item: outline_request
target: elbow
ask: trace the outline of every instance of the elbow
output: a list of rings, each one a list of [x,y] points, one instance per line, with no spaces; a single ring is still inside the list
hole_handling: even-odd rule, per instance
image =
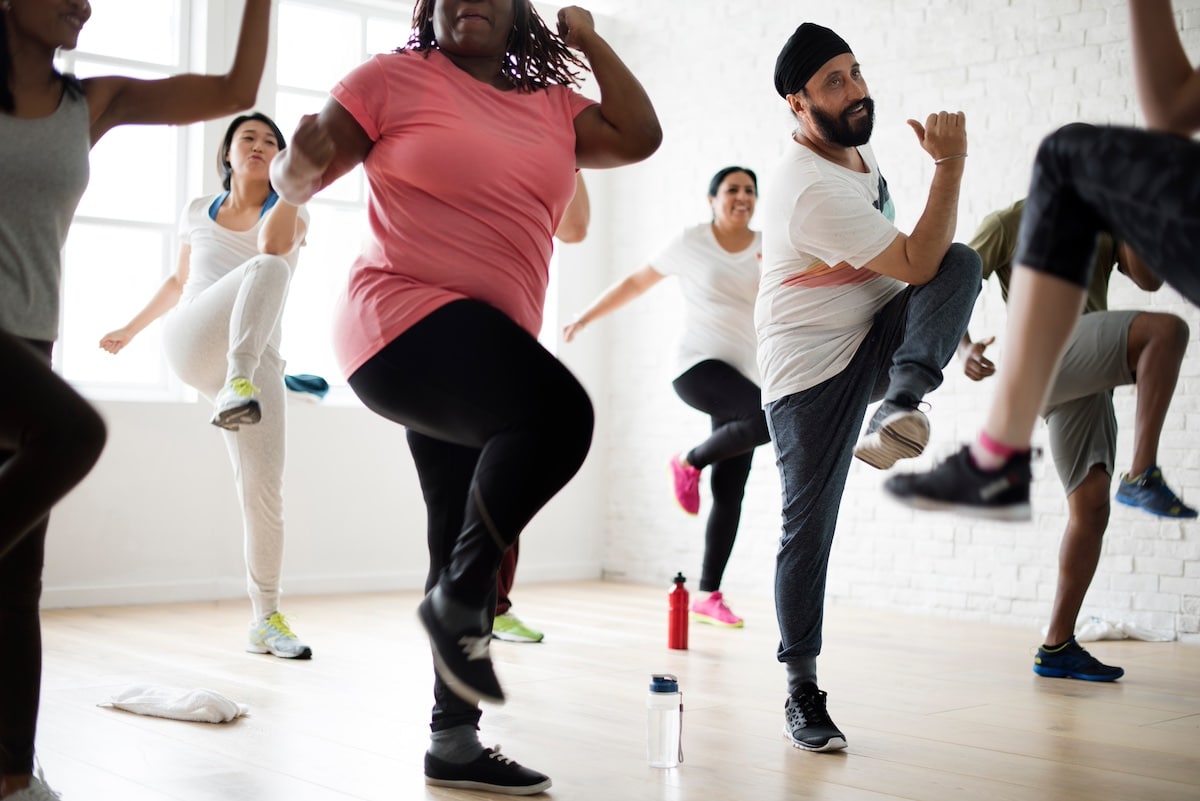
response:
[[[660,124],[655,115],[647,124],[638,139],[639,150],[635,160],[641,161],[654,154],[660,148],[663,138],[663,132]]]
[[[558,230],[555,235],[561,242],[569,244],[575,244],[584,241],[587,235],[587,225],[579,225],[563,224]]]
[[[259,252],[264,255],[277,256],[281,257],[285,256],[293,250],[294,245],[294,241],[288,241],[281,237],[265,237],[259,240]]]

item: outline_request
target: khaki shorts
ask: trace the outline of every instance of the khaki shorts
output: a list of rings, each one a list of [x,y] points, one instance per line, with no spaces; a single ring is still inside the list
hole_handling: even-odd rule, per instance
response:
[[[1127,345],[1129,328],[1139,311],[1108,311],[1084,314],[1077,324],[1051,388],[1044,414],[1049,430],[1051,453],[1061,481],[1068,496],[1076,490],[1094,465],[1104,465],[1110,477],[1114,474],[1117,427],[1112,398],[1112,388],[1135,383],[1128,365]]]

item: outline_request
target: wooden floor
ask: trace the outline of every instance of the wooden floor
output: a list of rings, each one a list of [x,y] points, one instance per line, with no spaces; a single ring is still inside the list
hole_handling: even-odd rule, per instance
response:
[[[831,755],[796,751],[781,737],[784,676],[774,657],[777,633],[769,599],[731,599],[749,623],[742,631],[692,626],[689,652],[665,649],[666,589],[594,582],[518,587],[516,611],[548,632],[542,645],[494,644],[492,652],[510,699],[506,707],[485,709],[481,737],[517,760],[552,775],[550,796],[568,801],[772,801],[776,799],[959,801],[1197,801],[1200,797],[1200,647],[1173,643],[1107,642],[1089,646],[1101,659],[1125,666],[1128,675],[1113,685],[1037,678],[1030,669],[1036,631],[851,609],[828,609],[821,675],[831,714],[848,737],[849,750]],[[241,652],[247,603],[235,602],[54,611],[44,614],[46,651],[39,749],[48,782],[68,801],[312,801],[500,798],[484,794],[425,787],[422,772],[432,675],[427,645],[415,619],[416,593],[289,599],[285,610],[316,653],[312,662],[292,662]],[[131,684],[213,689],[251,707],[250,715],[232,724],[212,725],[143,717],[98,705]],[[645,693],[650,673],[677,673],[685,698],[684,765],[674,770],[650,769],[645,761]]]

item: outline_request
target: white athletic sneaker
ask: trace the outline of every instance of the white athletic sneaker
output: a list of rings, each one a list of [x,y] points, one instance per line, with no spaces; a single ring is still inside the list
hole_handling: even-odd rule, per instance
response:
[[[299,640],[281,613],[275,612],[270,617],[251,624],[249,628],[247,651],[260,654],[271,654],[279,658],[292,659],[309,659],[313,656],[311,648]]]

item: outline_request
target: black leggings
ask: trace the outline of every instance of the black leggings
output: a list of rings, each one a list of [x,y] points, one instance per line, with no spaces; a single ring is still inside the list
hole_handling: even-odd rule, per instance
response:
[[[1128,245],[1157,274],[1192,303],[1200,306],[1200,163],[1200,143],[1166,133],[1074,123],[1048,136],[1039,147],[1021,224],[1015,262],[1086,287],[1090,279],[1097,233],[1105,230]]]
[[[50,369],[51,343],[21,340],[0,330],[0,367],[10,388],[0,394],[0,774],[32,773],[41,673],[41,640],[38,608],[41,594],[44,547],[50,509],[87,474],[98,458],[105,441],[105,427],[97,412]]]
[[[698,469],[712,465],[711,482],[713,505],[708,518],[700,590],[708,592],[719,590],[738,530],[745,488],[750,472],[755,448],[770,441],[765,414],[762,408],[760,388],[727,363],[717,360],[707,360],[697,364],[675,379],[673,386],[679,397],[692,407],[711,416],[711,436],[686,454],[687,462]]]
[[[488,620],[495,605],[496,575],[503,555],[528,522],[576,474],[590,447],[594,418],[591,402],[575,377],[531,336],[500,311],[484,303],[462,299],[439,308],[391,342],[351,376],[348,384],[371,410],[405,427],[427,508],[430,562],[426,590],[440,583],[448,594],[465,604],[487,610]],[[435,682],[434,731],[479,720],[478,710],[447,691],[438,678]]]

